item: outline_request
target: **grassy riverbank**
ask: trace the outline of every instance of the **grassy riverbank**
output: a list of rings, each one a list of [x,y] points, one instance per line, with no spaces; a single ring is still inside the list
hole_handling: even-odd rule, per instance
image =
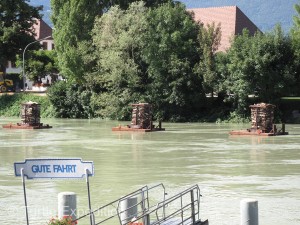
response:
[[[49,97],[45,94],[42,95],[33,93],[6,93],[0,95],[0,117],[19,117],[21,104],[27,102],[32,101],[41,104],[41,117],[46,118],[57,117],[54,107],[50,101]],[[300,97],[286,97],[281,99],[280,104],[277,106],[275,114],[275,122],[296,123],[300,123]],[[249,123],[250,111],[249,109],[249,118],[241,118],[233,113],[232,113],[227,117],[217,112],[224,112],[224,109],[218,108],[220,109],[215,108],[216,106],[212,103],[211,109],[203,120],[207,122],[232,123]],[[66,101],[65,97],[60,97],[62,98]],[[62,108],[59,109],[62,110]]]
[[[41,104],[41,117],[45,118],[54,117],[55,113],[52,105],[49,100],[49,98],[45,95],[38,95],[31,93],[15,93],[13,94],[2,94],[0,97],[0,117],[19,117],[20,115],[20,108],[22,103],[29,102],[29,101],[36,102],[40,104]]]

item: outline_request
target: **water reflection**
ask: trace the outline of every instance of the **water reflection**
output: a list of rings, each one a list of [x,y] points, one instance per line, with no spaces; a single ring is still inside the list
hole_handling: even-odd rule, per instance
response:
[[[46,130],[9,130],[1,129],[0,136],[0,224],[11,225],[18,217],[21,223],[25,223],[23,195],[20,177],[14,177],[13,162],[22,161],[26,158],[44,158],[73,157],[94,161],[95,167],[95,176],[90,179],[92,203],[94,209],[146,184],[164,183],[170,195],[194,184],[199,184],[203,196],[201,204],[201,217],[209,219],[211,224],[239,224],[239,202],[242,198],[251,197],[259,199],[260,223],[266,225],[277,223],[295,225],[300,223],[298,213],[300,206],[300,160],[299,141],[300,127],[288,125],[287,129],[291,135],[277,137],[237,136],[229,136],[227,131],[243,128],[239,125],[231,125],[196,123],[185,123],[181,124],[165,123],[166,131],[149,133],[112,132],[110,128],[119,123],[115,121],[91,120],[68,120],[58,119],[42,121],[54,127]],[[28,192],[28,202],[30,206],[30,224],[45,224],[49,218],[56,215],[57,201],[57,194],[62,191],[75,191],[78,195],[78,202],[79,212],[84,212],[87,208],[86,184],[84,180],[68,181],[35,180],[27,182]],[[12,121],[8,119],[0,119],[1,125]]]

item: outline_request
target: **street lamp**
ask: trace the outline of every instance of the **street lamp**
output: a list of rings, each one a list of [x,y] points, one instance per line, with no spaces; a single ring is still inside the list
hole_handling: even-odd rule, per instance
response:
[[[27,47],[24,48],[23,55],[23,75],[22,73],[23,77],[23,92],[25,92],[25,84],[26,80],[25,73],[25,52],[28,47],[32,44],[37,43],[35,42],[39,42],[46,39],[50,38],[52,36],[48,36],[46,37],[45,37],[41,39],[35,40],[37,41],[32,42],[25,46]]]

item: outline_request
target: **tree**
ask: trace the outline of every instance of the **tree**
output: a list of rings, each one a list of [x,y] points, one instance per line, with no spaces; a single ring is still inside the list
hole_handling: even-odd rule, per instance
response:
[[[117,6],[121,9],[125,10],[128,9],[130,4],[134,2],[136,2],[136,0],[105,0],[103,1],[102,2],[102,8],[108,10],[113,6]],[[172,0],[143,0],[143,3],[144,1],[146,7],[157,7],[160,5],[164,3],[170,2]]]
[[[91,32],[96,15],[102,14],[102,9],[101,7],[102,1],[100,0],[51,0],[52,16],[51,18],[55,28],[53,34],[58,58],[59,66],[61,74],[70,80],[79,83],[84,83],[83,78],[85,71],[88,69],[83,61],[81,52],[78,49],[81,44],[86,41],[91,41]]]
[[[42,6],[35,7],[28,5],[27,0],[6,0],[0,2],[0,70],[5,72],[7,63],[7,61],[14,61],[17,54],[21,54],[26,45],[34,40],[34,32],[32,28],[36,19],[42,18],[38,11],[42,10]]]
[[[224,90],[225,90],[230,94],[238,113],[242,115],[248,108],[248,95],[256,93],[260,100],[269,103],[276,103],[283,95],[288,95],[292,88],[294,81],[293,53],[289,37],[285,36],[282,31],[280,26],[277,26],[273,32],[264,34],[260,33],[256,33],[254,37],[249,36],[249,32],[245,29],[242,35],[236,36],[227,54],[226,66],[227,70],[224,74],[228,75],[222,84]]]
[[[199,25],[193,19],[192,15],[188,13],[184,5],[180,3],[174,3],[170,2],[162,5],[159,7],[151,9],[147,15],[148,27],[145,33],[144,45],[142,55],[143,59],[148,66],[147,72],[150,82],[146,91],[147,101],[153,103],[157,112],[156,117],[160,119],[175,120],[185,120],[189,119],[201,111],[203,104],[204,93],[202,87],[202,77],[198,76],[194,71],[194,67],[199,61],[197,37],[199,30]]]
[[[98,68],[93,77],[98,84],[100,94],[96,100],[101,108],[100,114],[114,119],[129,119],[129,104],[136,102],[148,102],[154,105],[156,119],[177,120],[195,115],[202,105],[203,95],[201,77],[194,73],[194,66],[199,60],[197,49],[197,36],[199,27],[182,4],[168,3],[164,4],[159,7],[150,9],[145,7],[143,2],[131,3],[127,10],[123,10],[118,7],[113,7],[95,22],[93,38]]]
[[[55,77],[58,73],[57,60],[56,51],[54,50],[48,51],[50,50],[38,50],[36,51],[30,51],[26,54],[30,55],[30,58],[28,55],[28,62],[26,66],[27,76],[30,80],[37,82],[42,78],[46,76],[46,75],[50,75],[52,77],[51,81],[55,80]],[[18,56],[17,66],[22,66],[22,58],[21,60]]]
[[[86,50],[91,44],[91,31],[93,27],[96,15],[101,16],[113,6],[118,4],[121,9],[127,9],[130,3],[136,0],[60,0],[51,0],[52,15],[52,19],[55,29],[53,34],[58,55],[60,72],[67,78],[72,81],[76,81],[78,83],[85,83],[84,78],[87,73],[91,74],[91,70],[90,63],[86,64],[84,52],[79,50]],[[148,6],[154,6],[170,0],[152,0],[150,1],[146,1]]]
[[[109,11],[102,16],[97,18],[93,32],[93,42],[95,46],[95,54],[97,55],[98,69],[98,73],[94,75],[92,80],[98,84],[100,91],[97,101],[100,108],[100,112],[101,116],[117,119],[128,119],[129,104],[136,101],[141,101],[140,97],[145,91],[145,86],[147,83],[146,69],[144,63],[141,59],[142,37],[146,29],[146,15],[147,9],[142,1],[137,3],[132,3],[126,11],[117,6],[112,7]]]
[[[203,76],[203,87],[206,93],[211,93],[211,96],[213,96],[213,92],[217,87],[217,83],[218,79],[216,69],[215,61],[216,53],[220,44],[221,36],[221,28],[219,23],[216,27],[215,23],[207,25],[206,29],[202,24],[200,27],[198,36],[199,46],[199,50],[200,60],[197,66],[196,65],[196,70],[198,74]]]

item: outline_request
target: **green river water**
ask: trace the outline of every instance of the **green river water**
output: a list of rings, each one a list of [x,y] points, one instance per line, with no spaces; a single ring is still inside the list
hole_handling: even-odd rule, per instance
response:
[[[200,206],[201,219],[208,219],[211,225],[240,225],[240,201],[245,198],[253,198],[258,200],[259,214],[259,224],[264,225],[300,225],[300,125],[286,125],[286,129],[291,135],[272,137],[257,137],[253,136],[241,137],[227,135],[230,130],[250,127],[246,124],[242,125],[215,124],[207,123],[162,123],[166,131],[147,133],[112,132],[111,127],[121,124],[128,124],[124,122],[97,120],[80,120],[53,119],[41,121],[54,127],[52,129],[40,130],[13,130],[0,128],[0,225],[16,225],[26,224],[22,183],[21,178],[14,176],[14,162],[23,161],[27,158],[81,158],[85,161],[94,161],[95,175],[90,178],[90,185],[92,209],[101,206],[143,186],[164,183],[169,196],[195,184],[199,185],[202,196]],[[82,214],[88,211],[86,180],[39,180],[26,180],[27,199],[29,208],[30,225],[45,225],[49,219],[57,214],[57,193],[65,191],[71,191],[77,194],[78,213]],[[0,125],[12,122],[20,122],[15,118],[1,118]]]

